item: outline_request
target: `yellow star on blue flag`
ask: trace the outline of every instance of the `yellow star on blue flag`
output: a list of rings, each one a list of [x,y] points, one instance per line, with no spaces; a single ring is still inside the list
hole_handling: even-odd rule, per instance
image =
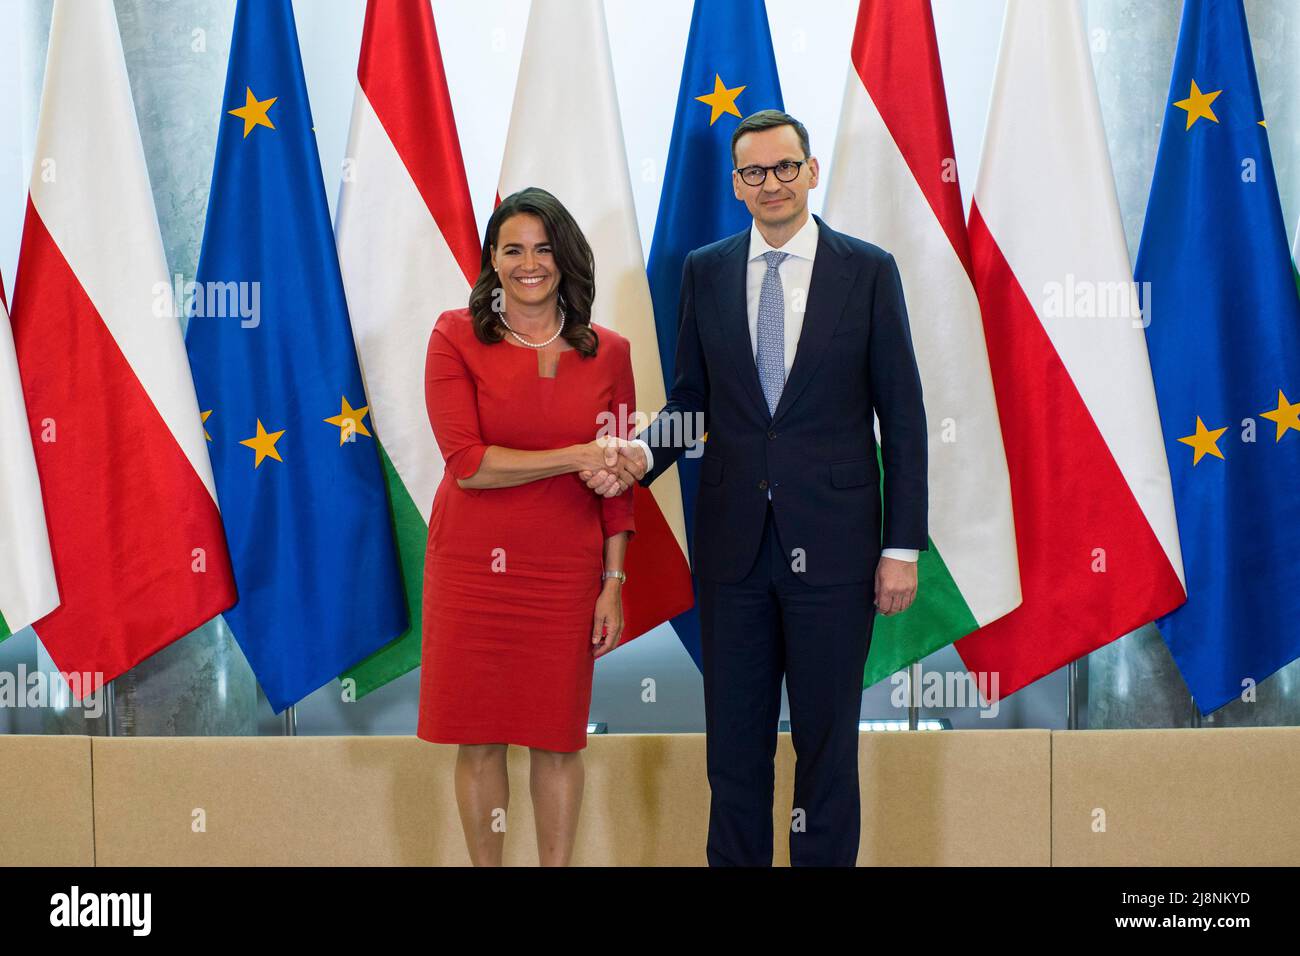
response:
[[[723,114],[730,114],[740,118],[742,115],[736,105],[736,98],[746,89],[745,85],[729,88],[724,84],[720,75],[715,74],[714,89],[711,93],[694,97],[697,100],[710,106],[711,110],[709,125],[712,126]]]
[[[271,106],[277,101],[278,97],[271,97],[265,100],[258,100],[251,88],[246,88],[246,101],[244,106],[229,110],[228,113],[243,120],[243,137],[246,139],[255,126],[263,126],[274,130],[275,128],[268,115]]]
[[[1151,372],[1165,443],[1187,595],[1187,602],[1155,622],[1201,714],[1209,715],[1300,656],[1300,591],[1294,579],[1300,535],[1300,438],[1300,406],[1286,397],[1300,391],[1300,299],[1263,112],[1247,20],[1242,0],[1185,0],[1159,146],[1134,273],[1140,291]],[[1273,441],[1254,432],[1271,420]],[[1227,431],[1240,423],[1243,432],[1229,446]],[[1252,175],[1242,176],[1243,158],[1250,158]],[[1203,416],[1225,427],[1208,428]]]

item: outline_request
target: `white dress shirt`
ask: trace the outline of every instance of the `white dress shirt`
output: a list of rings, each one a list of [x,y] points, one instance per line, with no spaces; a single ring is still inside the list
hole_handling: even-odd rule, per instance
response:
[[[759,230],[756,223],[751,226],[746,284],[747,315],[752,354],[757,361],[757,329],[759,304],[763,280],[768,268],[763,255],[770,251],[780,251],[789,255],[778,267],[785,305],[784,320],[784,352],[785,374],[788,378],[794,359],[801,331],[818,239],[819,228],[810,214],[804,225],[779,249],[770,245]]]
[[[757,322],[762,283],[768,267],[763,255],[771,250],[789,253],[777,268],[781,278],[785,304],[784,327],[784,352],[785,374],[788,378],[797,351],[817,248],[819,228],[810,214],[804,225],[781,247],[771,247],[758,228],[756,221],[751,225],[746,283],[746,300],[751,353],[757,360]],[[917,549],[884,548],[881,556],[916,562],[919,556]],[[652,452],[644,441],[635,440],[646,456],[647,470],[653,469]]]

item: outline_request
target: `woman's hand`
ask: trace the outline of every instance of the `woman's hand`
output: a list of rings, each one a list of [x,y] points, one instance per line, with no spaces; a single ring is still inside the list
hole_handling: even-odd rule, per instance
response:
[[[646,471],[646,461],[644,453],[631,440],[602,436],[589,445],[574,446],[579,466],[577,470],[578,477],[600,497],[612,497],[622,494],[639,481]]]
[[[607,436],[602,436],[589,443],[572,446],[575,466],[573,470],[579,472],[585,471],[594,472],[616,464],[618,455],[615,441]]]
[[[598,658],[614,649],[621,639],[624,623],[621,596],[621,581],[612,578],[606,580],[596,603],[591,641],[593,657]]]

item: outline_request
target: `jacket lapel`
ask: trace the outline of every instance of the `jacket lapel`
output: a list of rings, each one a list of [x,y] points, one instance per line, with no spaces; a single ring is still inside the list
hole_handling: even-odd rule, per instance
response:
[[[714,275],[715,306],[720,317],[721,331],[739,382],[766,421],[770,416],[757,372],[748,325],[746,277],[748,265],[749,233],[747,228],[743,233],[737,234],[718,254]]]
[[[836,325],[845,308],[855,273],[851,265],[849,247],[818,217],[814,217],[819,228],[817,250],[810,280],[804,317],[794,360],[773,419],[780,419],[812,378],[824,358]],[[745,291],[743,280],[737,297],[741,305],[743,330],[748,343],[747,315],[745,308]],[[750,364],[756,384],[758,380],[756,368],[751,357]]]

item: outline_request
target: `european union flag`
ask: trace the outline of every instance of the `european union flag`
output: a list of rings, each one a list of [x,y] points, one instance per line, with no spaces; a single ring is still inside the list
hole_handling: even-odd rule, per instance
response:
[[[1294,574],[1300,543],[1300,308],[1241,0],[1186,0],[1155,172],[1135,273],[1143,288],[1147,338],[1172,481],[1186,575],[1187,604],[1156,622],[1202,713],[1209,714],[1300,655],[1300,591]]]
[[[290,0],[241,0],[237,7],[207,217],[186,341],[238,588],[238,604],[224,615],[277,714],[406,630],[407,620],[387,499],[345,300]]]
[[[661,198],[647,268],[666,389],[671,390],[678,328],[678,309],[684,259],[691,250],[749,228],[752,220],[744,204],[735,198],[731,183],[730,137],[743,117],[763,109],[784,109],[764,0],[695,0]],[[687,535],[691,536],[698,485],[698,458],[687,454],[678,463]],[[694,608],[673,619],[673,626],[697,665],[702,667],[698,615]]]

